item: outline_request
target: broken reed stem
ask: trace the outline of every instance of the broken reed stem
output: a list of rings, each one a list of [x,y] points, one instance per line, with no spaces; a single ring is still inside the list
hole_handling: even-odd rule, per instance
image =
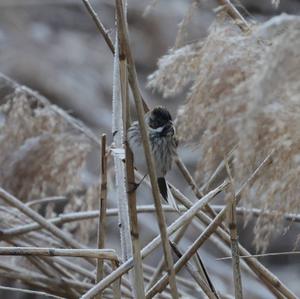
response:
[[[105,247],[106,220],[107,198],[107,162],[106,139],[106,134],[102,134],[101,141],[101,154],[100,158],[101,162],[100,169],[100,188],[99,212],[98,227],[97,236],[97,249],[101,249]],[[104,274],[104,265],[103,260],[98,259],[96,269],[96,277],[95,281],[98,282],[103,278]],[[95,299],[102,299],[101,293]]]
[[[55,256],[78,257],[84,257],[102,259],[118,261],[118,258],[114,249],[73,249],[51,248],[29,247],[0,247],[0,255],[27,256],[51,256],[49,257]]]
[[[149,138],[144,118],[145,113],[143,103],[138,85],[137,77],[134,60],[130,48],[126,22],[123,7],[122,0],[116,0],[116,7],[118,16],[120,23],[120,29],[123,30],[122,36],[124,37],[124,45],[129,67],[128,71],[132,74],[133,81],[132,82],[132,91],[135,103],[140,131],[149,175],[152,187],[152,192],[156,209],[157,217],[162,241],[162,245],[165,258],[166,270],[169,275],[169,282],[173,299],[177,299],[178,295],[172,256],[167,234],[165,217],[160,200],[160,193],[158,188],[156,171],[154,165],[154,161],[152,151],[151,153]]]
[[[182,226],[190,222],[192,218],[196,215],[199,210],[210,201],[218,194],[227,186],[228,182],[223,182],[223,183],[200,199],[170,225],[167,230],[168,235],[172,234]],[[85,294],[80,298],[84,299],[91,298],[100,291],[104,289],[121,276],[125,273],[129,271],[133,266],[133,259],[131,258],[119,266],[120,267],[108,275],[100,282],[91,289]],[[158,235],[142,249],[141,253],[142,259],[149,255],[155,248],[161,244],[161,239],[160,235]]]
[[[227,174],[230,180],[230,189],[231,195],[228,201],[228,216],[230,236],[231,243],[232,259],[233,277],[233,281],[235,292],[235,299],[243,299],[242,283],[240,267],[239,252],[238,234],[237,230],[236,211],[236,201],[235,186],[234,182],[228,162],[229,161],[224,157]]]
[[[127,23],[120,20],[121,15],[117,12],[117,24],[119,43],[120,78],[123,116],[124,139],[125,155],[125,166],[126,176],[125,174],[127,193],[128,206],[130,225],[130,231],[132,246],[132,252],[134,264],[133,275],[134,284],[133,289],[136,298],[141,299],[145,299],[143,269],[141,255],[140,253],[141,249],[139,237],[139,230],[137,214],[135,184],[135,182],[133,154],[129,147],[127,139],[127,132],[130,126],[130,113],[129,104],[128,83],[127,58],[125,30],[122,26],[127,26]],[[123,14],[126,15],[126,13],[123,5]]]
[[[236,21],[236,23],[240,28],[242,31],[247,32],[250,30],[250,27],[248,23],[245,19],[239,12],[236,8],[230,1],[231,0],[218,0],[218,1],[225,9],[227,13],[232,19]]]

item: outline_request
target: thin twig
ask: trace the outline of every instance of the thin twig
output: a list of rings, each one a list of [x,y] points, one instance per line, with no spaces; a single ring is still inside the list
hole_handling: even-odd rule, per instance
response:
[[[106,42],[112,53],[113,54],[115,54],[115,48],[111,39],[108,34],[108,31],[106,30],[99,17],[95,12],[88,0],[82,0],[88,11],[95,23],[101,34],[104,38]],[[134,76],[132,66],[129,64],[127,65],[128,69],[128,78],[131,89],[136,88],[132,85],[134,84]],[[148,106],[143,98],[142,99],[145,112],[149,111],[149,110]]]
[[[107,163],[106,140],[106,134],[103,134],[101,138],[101,155],[100,157],[101,161],[100,170],[100,188],[99,213],[97,243],[97,249],[101,249],[105,247],[105,232],[106,218],[107,196]],[[104,265],[103,260],[98,259],[96,269],[96,282],[99,282],[103,278],[104,274]],[[101,299],[101,295],[100,292],[96,299]]]
[[[107,31],[99,18],[97,14],[89,2],[89,0],[82,0],[83,3],[91,16],[97,27],[102,36],[104,37],[105,41],[112,52],[114,55],[114,46],[112,41]]]

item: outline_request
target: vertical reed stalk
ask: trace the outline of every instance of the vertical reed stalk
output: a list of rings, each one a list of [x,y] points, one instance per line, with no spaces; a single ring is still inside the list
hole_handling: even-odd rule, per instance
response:
[[[101,158],[100,173],[100,198],[98,227],[97,244],[97,249],[103,249],[105,246],[105,230],[106,220],[107,198],[107,163],[106,140],[106,134],[103,134],[101,138],[101,155],[100,160]],[[96,278],[96,282],[99,282],[103,278],[104,272],[104,264],[103,260],[97,259]],[[99,294],[95,299],[100,299],[103,297]]]
[[[228,176],[230,180],[230,184],[231,194],[228,204],[229,207],[228,210],[229,227],[231,244],[232,258],[233,275],[233,279],[235,294],[235,299],[243,299],[242,282],[241,277],[240,264],[239,251],[238,234],[237,230],[236,211],[236,196],[235,189],[234,180],[232,176],[228,161],[225,158],[225,163]]]

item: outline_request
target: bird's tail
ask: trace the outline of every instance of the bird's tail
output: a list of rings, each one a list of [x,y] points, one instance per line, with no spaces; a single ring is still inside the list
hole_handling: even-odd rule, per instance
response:
[[[175,199],[168,186],[164,177],[159,177],[158,180],[158,184],[160,191],[161,194],[166,201],[174,208],[179,212],[179,209]]]

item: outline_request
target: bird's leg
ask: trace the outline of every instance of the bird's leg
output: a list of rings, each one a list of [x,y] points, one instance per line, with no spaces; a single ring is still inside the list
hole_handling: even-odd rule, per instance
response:
[[[138,183],[134,182],[128,182],[128,185],[132,185],[133,186],[132,189],[129,190],[126,192],[131,193],[137,190],[137,189],[143,181],[147,175],[146,173],[143,177]]]

